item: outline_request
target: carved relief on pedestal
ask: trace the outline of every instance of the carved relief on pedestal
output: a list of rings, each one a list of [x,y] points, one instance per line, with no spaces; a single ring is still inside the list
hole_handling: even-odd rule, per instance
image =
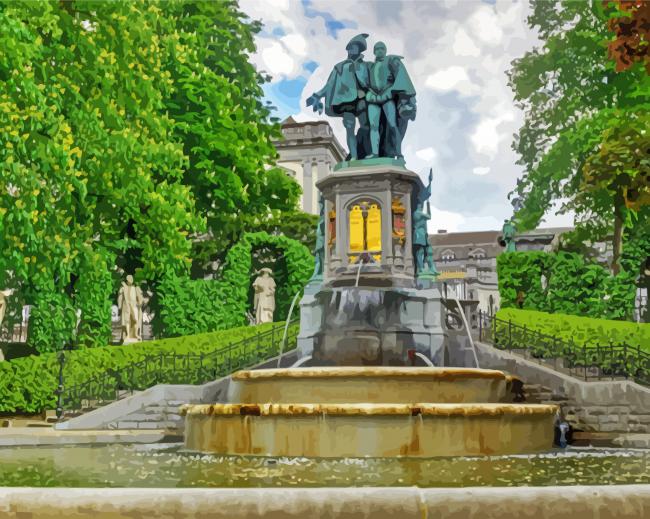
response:
[[[351,205],[348,213],[349,229],[349,240],[348,259],[350,264],[354,264],[360,261],[381,263],[382,244],[381,241],[381,209],[379,204],[374,201],[363,199]]]
[[[403,267],[404,263],[403,250],[406,237],[406,226],[405,217],[406,209],[404,206],[400,197],[393,197],[391,208],[392,212],[392,222],[393,228],[392,232],[394,256],[394,264],[399,267]]]
[[[336,209],[335,204],[332,204],[331,209],[328,213],[328,248],[331,255],[334,252],[336,247]]]

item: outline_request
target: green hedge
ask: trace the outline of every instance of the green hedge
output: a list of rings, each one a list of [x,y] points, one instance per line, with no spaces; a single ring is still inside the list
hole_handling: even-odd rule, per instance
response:
[[[138,343],[129,345],[81,349],[67,352],[64,373],[66,387],[82,383],[102,374],[110,374],[111,370],[121,370],[122,380],[129,373],[124,368],[146,357],[166,353],[186,354],[191,353],[209,353],[227,345],[269,330],[274,326],[282,333],[281,326],[276,323],[252,327],[243,327],[216,332]],[[0,363],[0,412],[18,412],[35,413],[56,407],[59,365],[56,353],[46,353],[36,356],[31,356]],[[140,379],[128,381],[140,388],[148,387],[156,382],[152,380],[146,380],[140,372]],[[272,357],[274,353],[269,337],[260,347]],[[193,380],[191,373],[181,381],[185,383],[197,383],[203,380]],[[292,331],[295,335],[297,325],[292,325]]]
[[[599,265],[586,262],[580,254],[561,252],[556,254],[532,251],[504,253],[497,257],[497,270],[502,308],[519,308],[544,312],[567,314],[607,319],[632,319],[636,292],[635,280],[637,273],[624,269],[618,276],[612,276],[608,270]],[[542,275],[546,280],[545,287],[542,281]]]
[[[610,345],[625,345],[633,347],[638,347],[650,353],[650,324],[635,323],[575,316],[562,314],[553,314],[535,311],[512,309],[502,309],[497,312],[497,318],[506,321],[510,321],[514,324],[549,335],[557,337],[568,343],[572,342],[578,346],[586,345],[592,347]]]
[[[159,324],[161,334],[165,336],[179,336],[226,329],[244,325],[246,321],[246,311],[250,309],[249,294],[251,289],[252,259],[253,251],[259,248],[270,248],[275,250],[283,261],[278,261],[274,275],[276,282],[276,303],[275,320],[285,319],[291,300],[297,292],[301,291],[313,273],[314,259],[310,251],[298,241],[282,236],[270,235],[266,232],[244,233],[238,243],[233,246],[228,253],[222,278],[218,280],[193,280],[187,277],[178,277],[173,274],[164,276],[157,288]]]

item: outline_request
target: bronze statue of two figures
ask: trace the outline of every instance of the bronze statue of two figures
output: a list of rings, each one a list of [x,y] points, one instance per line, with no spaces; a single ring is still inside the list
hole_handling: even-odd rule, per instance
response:
[[[401,146],[409,121],[415,120],[416,110],[415,89],[400,56],[388,55],[384,42],[377,42],[374,46],[375,62],[364,61],[362,53],[367,49],[366,34],[359,34],[350,40],[346,47],[348,54],[347,59],[335,65],[328,78],[326,85],[307,99],[307,106],[312,106],[315,111],[343,119],[349,152],[346,161],[373,159],[403,159]],[[428,240],[427,225],[431,213],[428,200],[431,195],[431,173],[428,186],[416,193],[412,203],[412,242],[415,267],[418,277],[427,276],[435,277],[438,273],[435,268],[431,246]],[[325,215],[324,202],[321,197],[319,223],[317,233],[315,278],[321,278],[323,270],[325,243]]]
[[[416,109],[415,90],[400,56],[387,55],[386,45],[382,42],[377,42],[374,46],[375,62],[364,61],[362,53],[367,49],[366,39],[369,34],[360,34],[351,39],[346,48],[349,57],[335,66],[330,74],[325,86],[307,99],[307,106],[313,106],[314,111],[321,113],[324,109],[326,114],[333,117],[342,117],[346,133],[346,138],[349,152],[347,160],[365,159],[381,157],[402,158],[401,144],[409,121],[415,119]],[[322,97],[325,101],[323,106]]]

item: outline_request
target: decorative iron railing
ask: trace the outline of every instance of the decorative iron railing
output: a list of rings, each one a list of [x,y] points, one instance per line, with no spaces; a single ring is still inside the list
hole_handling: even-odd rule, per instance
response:
[[[593,346],[566,341],[556,336],[549,335],[516,323],[479,312],[479,340],[490,343],[497,348],[504,350],[510,350],[572,376],[586,380],[621,379],[628,379],[650,387],[650,353],[638,347],[625,344],[605,344]]]
[[[57,416],[60,420],[67,413],[80,412],[102,406],[158,384],[202,384],[230,374],[235,371],[256,365],[277,355],[281,346],[284,353],[296,348],[298,331],[297,320],[292,320],[287,329],[286,343],[282,345],[285,323],[275,324],[268,330],[206,353],[184,353],[164,352],[145,356],[136,362],[116,369],[108,370],[82,383],[66,386],[64,377],[66,356],[64,351],[59,356],[59,386],[57,390]]]

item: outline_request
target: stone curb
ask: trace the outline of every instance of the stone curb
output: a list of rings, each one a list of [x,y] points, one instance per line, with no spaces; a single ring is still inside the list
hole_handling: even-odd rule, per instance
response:
[[[136,517],[159,518],[304,518],[325,517],[335,519],[373,518],[427,519],[438,518],[489,519],[526,518],[545,519],[620,518],[639,519],[650,516],[650,485],[609,486],[468,488],[421,489],[413,487],[397,488],[319,488],[309,489],[287,488],[252,489],[182,489],[130,488],[126,489],[58,488],[0,488],[0,517],[13,519],[24,518],[132,518]]]
[[[17,427],[13,428],[0,429],[0,447],[30,446],[88,444],[129,443],[154,443],[163,441],[166,437],[166,432],[159,430],[95,430],[85,431],[81,430],[71,431],[61,431],[48,428]]]

